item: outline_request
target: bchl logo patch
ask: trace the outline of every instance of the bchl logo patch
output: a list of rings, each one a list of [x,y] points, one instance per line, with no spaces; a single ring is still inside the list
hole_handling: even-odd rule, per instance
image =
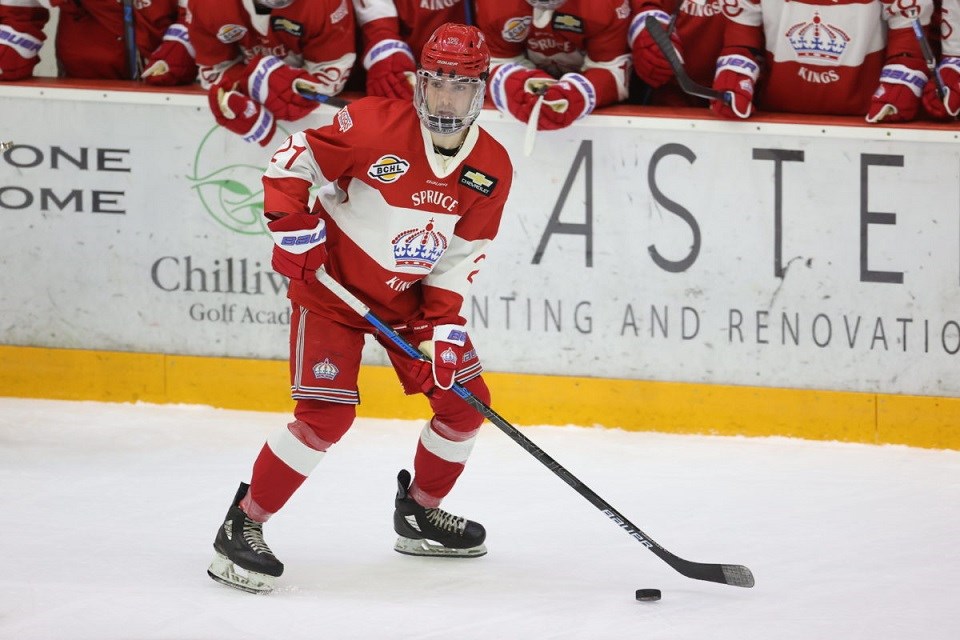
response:
[[[396,181],[409,170],[409,162],[395,155],[389,154],[381,157],[373,164],[369,167],[368,176],[374,178],[383,183],[391,183]]]
[[[516,43],[523,42],[527,39],[532,18],[531,16],[518,17],[520,16],[507,19],[502,30],[501,35],[506,42]]]
[[[326,358],[323,362],[315,364],[312,369],[314,375],[316,379],[321,379],[332,380],[336,378],[339,373],[339,369],[334,364],[330,362],[329,358]]]
[[[271,29],[274,31],[280,31],[288,33],[296,37],[301,37],[304,32],[304,27],[302,24],[285,17],[279,16],[271,18]]]
[[[556,13],[553,20],[553,28],[557,31],[566,31],[576,33],[583,33],[583,22],[581,18],[570,14]]]
[[[459,183],[480,193],[485,196],[489,196],[497,184],[498,179],[487,175],[480,171],[465,164],[459,177]]]
[[[227,24],[220,27],[216,36],[219,41],[226,44],[232,43],[240,40],[247,34],[247,28],[236,24]]]

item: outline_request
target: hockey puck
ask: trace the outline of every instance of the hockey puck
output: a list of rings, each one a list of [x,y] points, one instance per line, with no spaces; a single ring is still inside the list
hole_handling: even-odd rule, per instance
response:
[[[660,589],[638,589],[636,592],[636,600],[641,601],[659,601],[662,595]]]

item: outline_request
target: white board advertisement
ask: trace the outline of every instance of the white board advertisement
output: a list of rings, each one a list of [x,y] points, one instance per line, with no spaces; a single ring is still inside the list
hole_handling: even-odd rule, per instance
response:
[[[469,325],[487,369],[512,372],[953,396],[960,396],[960,148],[948,132],[890,130],[606,116],[591,117],[562,132],[539,132],[532,156],[523,155],[524,126],[485,111],[480,122],[508,148],[515,165],[514,185],[500,230],[467,307]],[[8,123],[16,113],[15,146],[0,157],[0,325],[4,344],[258,358],[286,358],[289,315],[285,281],[270,269],[271,244],[262,221],[261,173],[281,135],[267,149],[249,145],[214,125],[201,95],[163,101],[154,94],[113,94],[103,101],[50,91],[41,99],[0,91],[0,109]],[[325,108],[289,128],[327,124],[335,111]],[[383,362],[380,352],[370,349],[369,362]]]

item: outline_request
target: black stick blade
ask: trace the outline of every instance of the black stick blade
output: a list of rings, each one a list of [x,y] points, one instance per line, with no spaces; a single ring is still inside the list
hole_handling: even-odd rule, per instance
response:
[[[750,588],[755,585],[754,577],[749,568],[741,565],[722,565],[722,571],[725,578],[725,583],[730,585]]]
[[[750,569],[742,565],[720,564],[696,562],[680,558],[657,545],[649,549],[677,571],[686,577],[693,579],[741,587],[750,588],[755,585],[755,579]]]

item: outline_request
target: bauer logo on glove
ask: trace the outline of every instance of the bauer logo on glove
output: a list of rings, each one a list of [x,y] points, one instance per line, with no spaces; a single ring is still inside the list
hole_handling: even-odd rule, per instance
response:
[[[438,336],[436,339],[440,339],[460,345],[462,345],[465,343],[467,335],[465,331],[457,329],[451,329],[448,334],[446,338],[442,338]]]
[[[283,236],[279,239],[278,244],[283,247],[304,246],[304,251],[319,243],[324,242],[326,238],[325,227],[324,228],[311,234]]]

